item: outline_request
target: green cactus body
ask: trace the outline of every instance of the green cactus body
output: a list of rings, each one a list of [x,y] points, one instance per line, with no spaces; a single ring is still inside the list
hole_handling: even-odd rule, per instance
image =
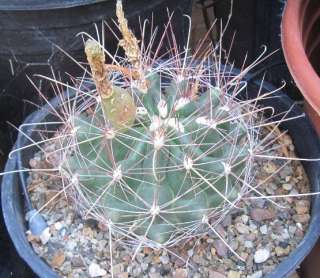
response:
[[[214,218],[223,206],[231,206],[238,197],[245,174],[249,155],[248,133],[243,117],[236,117],[241,113],[239,104],[218,89],[210,86],[194,100],[190,100],[187,93],[191,81],[184,80],[178,81],[172,80],[168,86],[162,85],[159,73],[149,74],[148,82],[149,86],[147,93],[142,93],[132,88],[132,95],[137,109],[134,119],[127,121],[126,128],[119,128],[117,119],[123,115],[123,101],[128,101],[129,97],[119,98],[117,107],[110,105],[110,100],[102,100],[96,103],[95,112],[91,117],[83,113],[72,118],[74,137],[72,154],[64,160],[63,167],[73,183],[77,183],[78,192],[87,202],[87,214],[98,214],[130,236],[162,244],[168,244],[172,239],[200,229],[204,219]],[[113,93],[120,94],[124,89],[116,88]],[[101,112],[108,110],[108,114]],[[114,110],[110,113],[111,106]]]

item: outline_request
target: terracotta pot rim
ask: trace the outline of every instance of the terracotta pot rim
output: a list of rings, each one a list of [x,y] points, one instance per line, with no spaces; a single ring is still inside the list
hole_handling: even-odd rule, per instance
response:
[[[306,99],[313,108],[320,116],[320,79],[310,62],[308,58],[303,44],[302,23],[306,6],[311,2],[308,0],[288,0],[284,12],[282,21],[281,32],[282,44],[285,58],[290,71],[298,87]]]

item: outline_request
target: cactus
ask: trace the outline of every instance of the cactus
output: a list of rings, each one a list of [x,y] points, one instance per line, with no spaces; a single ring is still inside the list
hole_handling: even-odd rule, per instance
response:
[[[120,44],[127,54],[128,64],[105,65],[104,49],[98,42],[91,39],[86,42],[85,49],[91,72],[95,93],[87,93],[89,100],[83,101],[81,97],[76,106],[76,112],[69,115],[62,133],[61,161],[59,169],[64,180],[74,188],[68,192],[74,195],[78,206],[84,217],[93,217],[113,228],[114,231],[153,246],[168,246],[201,232],[212,220],[217,218],[229,208],[233,208],[241,197],[242,188],[248,177],[251,162],[250,155],[252,136],[248,127],[251,117],[246,118],[243,106],[231,92],[225,92],[226,88],[212,84],[210,67],[203,64],[176,67],[158,66],[143,63],[137,41],[123,18],[122,1],[117,1],[118,15],[123,37]]]
[[[72,140],[63,141],[63,147],[69,151],[63,155],[62,176],[68,179],[75,187],[86,216],[99,215],[99,220],[112,225],[130,237],[163,245],[170,245],[178,239],[199,232],[201,225],[216,217],[227,207],[233,207],[237,201],[250,164],[250,134],[247,128],[247,123],[242,115],[242,107],[234,98],[211,84],[196,77],[187,77],[182,73],[175,78],[163,68],[156,69],[139,67],[139,57],[132,57],[140,52],[130,50],[129,60],[131,67],[105,65],[104,52],[99,43],[93,40],[87,40],[85,49],[98,96],[91,107],[94,112],[80,111],[68,119],[69,127],[66,132],[72,134]],[[115,71],[124,80],[120,86],[113,79]],[[132,41],[132,33],[127,26],[122,26]],[[127,51],[125,35],[121,45]],[[121,2],[118,1],[118,9],[122,9]],[[128,22],[119,20],[121,25]]]
[[[71,156],[66,159],[66,168],[90,204],[92,210],[97,210],[108,220],[124,229],[129,226],[132,233],[160,243],[165,243],[172,237],[188,231],[205,218],[209,218],[221,207],[227,204],[233,205],[233,201],[237,198],[240,189],[238,181],[245,172],[249,147],[246,138],[246,125],[240,120],[231,121],[235,114],[236,104],[230,112],[224,104],[219,89],[210,88],[191,102],[184,95],[189,86],[189,81],[177,82],[173,79],[170,85],[162,91],[159,74],[153,73],[147,80],[152,84],[145,95],[136,93],[142,97],[137,101],[144,106],[138,107],[137,117],[133,123],[120,129],[116,128],[119,124],[107,124],[109,118],[104,118],[102,111],[111,101],[104,105],[104,99],[96,106],[97,112],[92,116],[81,115],[73,118],[74,137],[76,149]],[[121,88],[114,86],[113,93],[121,98],[126,92]],[[114,113],[117,115],[123,112],[119,109]]]

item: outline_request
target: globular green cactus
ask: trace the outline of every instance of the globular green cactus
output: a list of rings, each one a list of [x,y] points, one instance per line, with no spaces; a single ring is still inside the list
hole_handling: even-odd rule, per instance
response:
[[[61,165],[62,176],[69,180],[83,213],[88,217],[94,217],[131,239],[163,245],[173,244],[179,239],[189,237],[199,232],[204,225],[210,225],[210,221],[220,216],[225,209],[234,206],[239,199],[243,183],[247,180],[250,163],[251,138],[241,105],[232,95],[215,86],[209,82],[197,76],[197,66],[189,66],[186,73],[185,65],[171,70],[161,66],[148,68],[138,62],[142,59],[137,43],[127,25],[127,21],[120,18],[119,23],[124,37],[121,44],[125,51],[129,53],[128,60],[131,66],[105,65],[104,49],[96,42],[90,39],[86,44],[86,52],[97,94],[90,99],[90,105],[79,105],[80,109],[68,119],[68,139],[63,141],[63,149],[68,150],[64,153]],[[119,17],[123,16],[121,1],[117,1]]]
[[[192,80],[172,80],[166,85],[162,84],[160,72],[149,72],[147,79],[149,85],[146,94],[133,88],[130,95],[129,89],[112,86],[111,98],[99,99],[95,106],[95,112],[89,115],[83,113],[71,119],[74,137],[72,154],[65,159],[64,168],[79,190],[79,194],[88,202],[86,214],[95,213],[101,215],[109,222],[132,235],[163,244],[169,242],[180,235],[187,234],[198,229],[205,219],[211,219],[223,206],[232,205],[238,195],[247,163],[249,149],[246,126],[242,117],[237,117],[241,112],[240,106],[217,88],[209,85],[203,93],[190,94],[194,84]],[[108,114],[109,108],[119,117],[124,113],[123,108],[129,99],[130,107],[134,98],[136,114],[134,120],[129,119],[125,125],[121,119],[121,124]]]

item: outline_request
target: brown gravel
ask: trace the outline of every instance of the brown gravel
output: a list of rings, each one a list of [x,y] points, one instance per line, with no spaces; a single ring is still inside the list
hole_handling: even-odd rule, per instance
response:
[[[209,233],[200,239],[190,241],[169,250],[153,250],[149,248],[142,248],[133,262],[131,258],[133,250],[126,246],[113,242],[113,269],[114,277],[124,278],[129,277],[157,278],[164,277],[185,278],[189,277],[196,278],[208,277],[213,278],[259,278],[271,271],[297,246],[304,236],[310,217],[309,213],[310,201],[308,197],[298,198],[288,197],[276,199],[277,206],[264,199],[245,200],[239,204],[241,209],[234,211],[223,220],[216,228],[233,249],[243,258],[244,262],[235,257],[225,245],[213,234]],[[61,277],[111,277],[111,272],[109,245],[109,236],[106,227],[93,221],[83,221],[69,205],[69,200],[62,196],[51,203],[44,209],[43,213],[50,227],[50,237],[47,243],[43,244],[36,238],[29,234],[28,238],[36,252],[55,269]],[[309,191],[309,187],[307,179],[301,164],[296,161],[292,161],[259,188],[265,194],[288,194],[305,193]],[[54,196],[61,186],[60,180],[43,174],[33,173],[29,183],[32,201],[38,209]],[[261,161],[254,164],[255,184],[259,183],[284,164],[280,161]],[[35,157],[29,162],[35,169],[49,166],[38,153]],[[286,149],[290,156],[294,156],[294,148],[289,137],[283,137],[286,144]],[[269,155],[283,155],[283,148],[277,142],[270,147],[277,147]]]

